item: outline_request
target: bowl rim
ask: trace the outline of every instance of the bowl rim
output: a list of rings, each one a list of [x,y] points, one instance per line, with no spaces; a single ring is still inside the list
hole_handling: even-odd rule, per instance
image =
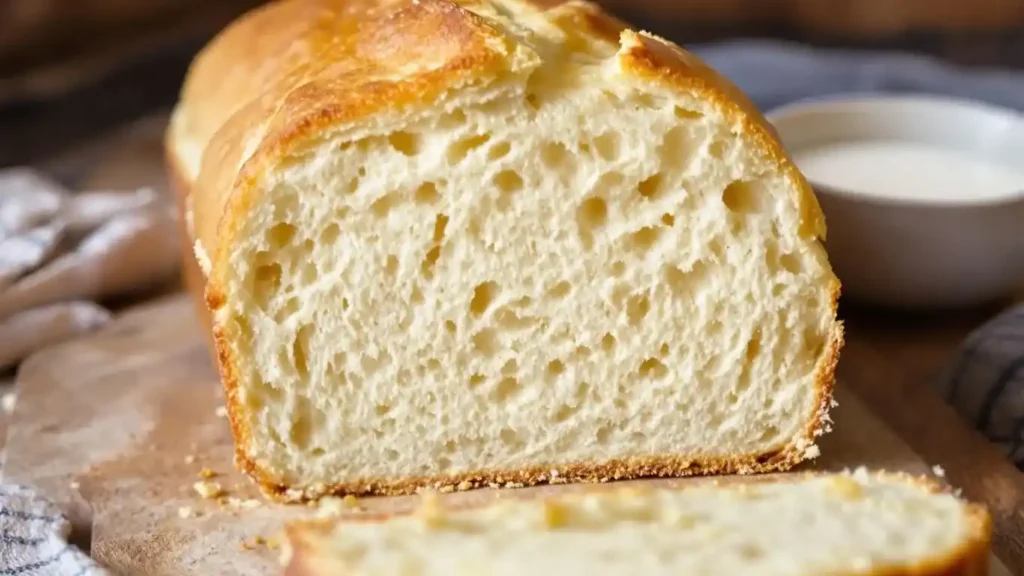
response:
[[[778,121],[813,113],[822,114],[853,111],[887,113],[892,114],[892,106],[905,106],[912,105],[931,108],[933,113],[949,110],[985,115],[1008,122],[1024,135],[1024,111],[979,100],[929,93],[898,93],[850,92],[798,99],[768,110],[764,116],[782,142],[782,132],[777,125]],[[797,167],[802,175],[817,194],[827,194],[864,203],[881,205],[939,209],[956,209],[1002,207],[1024,203],[1024,189],[1007,195],[978,199],[967,197],[939,198],[929,197],[914,198],[859,193],[819,183],[809,177]],[[791,154],[786,150],[787,155],[794,164]]]

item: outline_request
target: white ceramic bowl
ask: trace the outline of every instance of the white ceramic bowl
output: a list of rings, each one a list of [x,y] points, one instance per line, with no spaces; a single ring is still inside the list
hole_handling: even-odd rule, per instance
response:
[[[1024,191],[980,199],[969,190],[952,197],[890,197],[883,194],[860,194],[814,182],[810,179],[826,217],[828,232],[826,245],[845,296],[867,303],[905,308],[925,308],[970,306],[1009,295],[1024,282]],[[1014,111],[972,102],[924,96],[854,96],[790,104],[766,114],[789,153],[838,142],[880,140],[922,143],[971,154],[1024,171],[1024,116]],[[913,177],[912,171],[898,177]]]

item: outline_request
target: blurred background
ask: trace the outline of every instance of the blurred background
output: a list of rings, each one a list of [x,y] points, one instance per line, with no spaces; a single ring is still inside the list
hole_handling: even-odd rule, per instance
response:
[[[262,2],[258,0],[0,0],[0,167],[34,162],[60,152],[121,123],[171,107],[190,58],[214,33],[238,14]],[[1024,68],[1024,0],[598,0],[604,6],[635,25],[689,45],[741,38],[771,38],[824,47],[897,50],[934,56],[959,65]]]

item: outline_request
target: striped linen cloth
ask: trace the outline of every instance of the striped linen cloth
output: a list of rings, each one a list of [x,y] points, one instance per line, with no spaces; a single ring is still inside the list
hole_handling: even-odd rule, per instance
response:
[[[0,485],[0,576],[108,576],[106,572],[81,551],[66,542],[72,528],[57,506],[30,488],[13,485]]]
[[[855,92],[923,92],[978,99],[1024,111],[1024,74],[1001,71],[968,71],[943,65],[931,59],[899,54],[867,53],[815,50],[789,44],[757,40],[689,47],[743,89],[763,111],[797,100]],[[1024,306],[1002,316],[973,333],[952,363],[940,387],[961,414],[1007,450],[1020,466],[1024,466]],[[97,576],[107,574],[80,551],[66,544],[69,525],[55,506],[27,487],[0,486],[0,576]]]
[[[1003,448],[1019,469],[1024,470],[1024,304],[1019,304],[971,333],[937,381],[940,392],[962,417],[972,424],[991,441]]]

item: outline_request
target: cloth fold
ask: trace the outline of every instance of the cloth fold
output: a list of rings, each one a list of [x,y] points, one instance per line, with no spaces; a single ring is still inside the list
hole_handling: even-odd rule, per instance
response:
[[[936,382],[940,392],[965,420],[974,426],[992,442],[1001,447],[1018,468],[1024,470],[1024,304],[1018,304],[971,333]]]
[[[27,167],[0,171],[0,370],[14,365],[35,351],[99,328],[109,319],[110,313],[99,304],[100,300],[144,289],[172,277],[178,270],[180,245],[176,236],[176,217],[170,204],[147,188],[130,192],[106,191],[87,191],[74,194]]]
[[[66,542],[72,528],[57,506],[31,488],[15,485],[0,485],[0,574],[12,576],[107,576],[107,572],[80,550]]]

